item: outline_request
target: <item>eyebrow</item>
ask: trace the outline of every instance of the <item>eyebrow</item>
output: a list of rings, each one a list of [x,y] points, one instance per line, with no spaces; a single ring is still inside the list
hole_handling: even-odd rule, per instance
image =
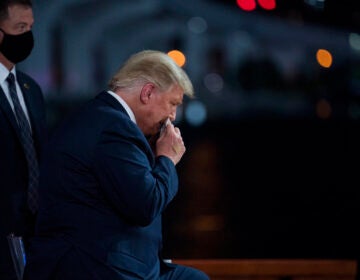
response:
[[[29,23],[25,21],[22,21],[15,23],[15,26],[22,25],[27,25],[32,26],[34,24],[34,20],[31,20],[33,21]]]
[[[26,26],[30,25],[28,23],[24,22],[19,22],[15,24],[14,27]]]
[[[179,106],[183,104],[183,103],[182,99],[181,101],[177,101],[175,102],[177,106]]]

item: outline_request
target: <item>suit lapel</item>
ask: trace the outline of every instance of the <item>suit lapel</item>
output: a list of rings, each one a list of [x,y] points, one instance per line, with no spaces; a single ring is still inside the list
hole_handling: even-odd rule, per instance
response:
[[[4,92],[0,86],[0,108],[4,113],[4,114],[8,120],[15,131],[17,135],[19,140],[20,140],[20,134],[19,127],[16,120],[14,113],[6,97]]]

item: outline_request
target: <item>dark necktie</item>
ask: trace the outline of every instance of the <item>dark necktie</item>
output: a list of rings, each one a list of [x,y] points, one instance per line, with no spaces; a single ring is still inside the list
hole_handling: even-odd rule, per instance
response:
[[[38,195],[37,190],[39,173],[37,160],[31,131],[29,123],[21,106],[17,95],[14,75],[11,72],[7,78],[10,94],[14,106],[15,114],[19,128],[20,133],[21,141],[23,145],[28,166],[29,177],[28,196],[28,203],[30,210],[34,213],[36,212],[38,204]]]

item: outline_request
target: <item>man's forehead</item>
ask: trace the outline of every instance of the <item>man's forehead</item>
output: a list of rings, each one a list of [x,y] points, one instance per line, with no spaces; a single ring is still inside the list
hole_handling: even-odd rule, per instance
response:
[[[175,90],[174,88],[173,94],[170,96],[172,96],[172,100],[177,103],[182,103],[182,102],[184,96],[184,92],[182,88],[179,87]]]
[[[14,4],[15,5],[10,5],[8,8],[8,20],[12,21],[17,22],[25,21],[27,23],[33,21],[33,12],[31,7],[30,6]]]

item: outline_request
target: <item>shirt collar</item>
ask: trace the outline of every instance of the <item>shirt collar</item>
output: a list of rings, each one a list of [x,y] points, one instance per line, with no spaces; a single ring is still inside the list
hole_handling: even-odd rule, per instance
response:
[[[8,76],[10,72],[14,74],[15,78],[16,81],[16,74],[15,65],[9,73],[9,71],[1,62],[0,64],[0,84],[3,84]]]
[[[109,90],[110,91],[106,91],[115,98],[124,108],[130,117],[130,118],[136,125],[136,120],[135,116],[133,112],[125,101],[118,95],[114,92]]]

